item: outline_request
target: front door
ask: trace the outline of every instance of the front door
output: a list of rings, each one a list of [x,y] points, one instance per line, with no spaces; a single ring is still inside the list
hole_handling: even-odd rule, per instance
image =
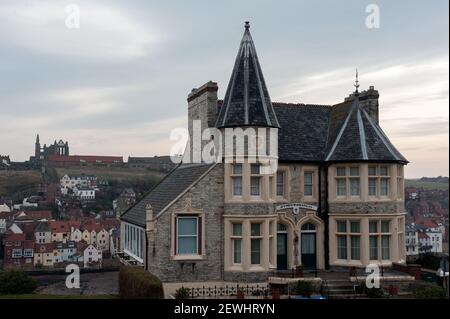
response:
[[[277,236],[277,269],[280,270],[286,270],[287,268],[287,233],[278,233]]]
[[[302,233],[301,236],[301,254],[302,264],[304,268],[315,268],[316,266],[316,234],[314,233]]]

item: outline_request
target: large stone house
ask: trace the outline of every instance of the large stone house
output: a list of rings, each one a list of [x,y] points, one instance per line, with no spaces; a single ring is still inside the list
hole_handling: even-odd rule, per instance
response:
[[[318,269],[342,267],[364,267],[372,263],[390,266],[394,262],[405,262],[404,166],[408,162],[396,149],[379,126],[378,105],[378,92],[373,88],[359,93],[357,81],[355,92],[336,105],[313,105],[271,102],[247,23],[223,102],[217,98],[218,85],[210,81],[188,95],[188,123],[190,138],[187,149],[191,153],[141,200],[121,215],[121,249],[124,254],[156,275],[164,282],[217,281],[257,282],[266,280],[271,272],[299,267]],[[214,128],[220,132],[235,129],[253,128],[258,132],[254,140],[245,139],[244,148],[253,143],[260,149],[271,150],[273,135],[277,138],[277,155],[264,151],[254,163],[248,150],[231,158],[226,148],[216,161],[194,163],[197,119],[201,129]],[[272,137],[260,133],[260,129],[268,130]],[[232,141],[232,153],[239,147]],[[265,168],[276,167],[275,171]]]

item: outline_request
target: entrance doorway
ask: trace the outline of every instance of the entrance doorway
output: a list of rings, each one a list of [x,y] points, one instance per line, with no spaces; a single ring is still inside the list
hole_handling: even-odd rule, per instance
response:
[[[301,261],[304,268],[311,268],[313,269],[317,267],[316,260],[316,226],[311,223],[305,223],[301,228]]]
[[[278,223],[277,226],[277,270],[286,270],[288,265],[287,266],[288,262],[287,241],[287,229],[285,225],[283,224]]]

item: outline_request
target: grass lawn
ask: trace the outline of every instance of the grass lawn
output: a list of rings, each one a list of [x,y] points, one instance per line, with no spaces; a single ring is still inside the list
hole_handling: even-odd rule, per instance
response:
[[[438,182],[425,181],[410,179],[406,179],[405,183],[406,187],[410,187],[421,188],[429,190],[434,190],[432,189],[441,190],[447,190],[449,189],[449,185],[448,183]]]
[[[18,295],[0,295],[0,299],[119,299],[119,295],[61,295],[39,294],[20,294]]]

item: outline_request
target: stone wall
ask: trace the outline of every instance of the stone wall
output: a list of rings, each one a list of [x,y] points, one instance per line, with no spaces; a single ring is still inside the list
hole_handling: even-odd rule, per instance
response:
[[[222,216],[223,210],[223,165],[216,165],[202,180],[185,194],[172,206],[159,217],[156,222],[156,236],[154,253],[150,246],[148,255],[149,261],[148,265],[149,271],[156,275],[164,282],[189,281],[199,281],[222,280],[223,266],[223,220]],[[174,260],[171,255],[172,247],[171,237],[172,225],[172,214],[185,211],[187,202],[189,202],[193,212],[203,212],[205,217],[204,223],[206,224],[204,237],[205,243],[204,259],[200,260]]]
[[[330,213],[347,213],[370,214],[374,214],[397,213],[403,213],[405,210],[404,206],[404,202],[400,201],[382,201],[378,202],[350,202],[334,203],[330,203],[329,208]]]

